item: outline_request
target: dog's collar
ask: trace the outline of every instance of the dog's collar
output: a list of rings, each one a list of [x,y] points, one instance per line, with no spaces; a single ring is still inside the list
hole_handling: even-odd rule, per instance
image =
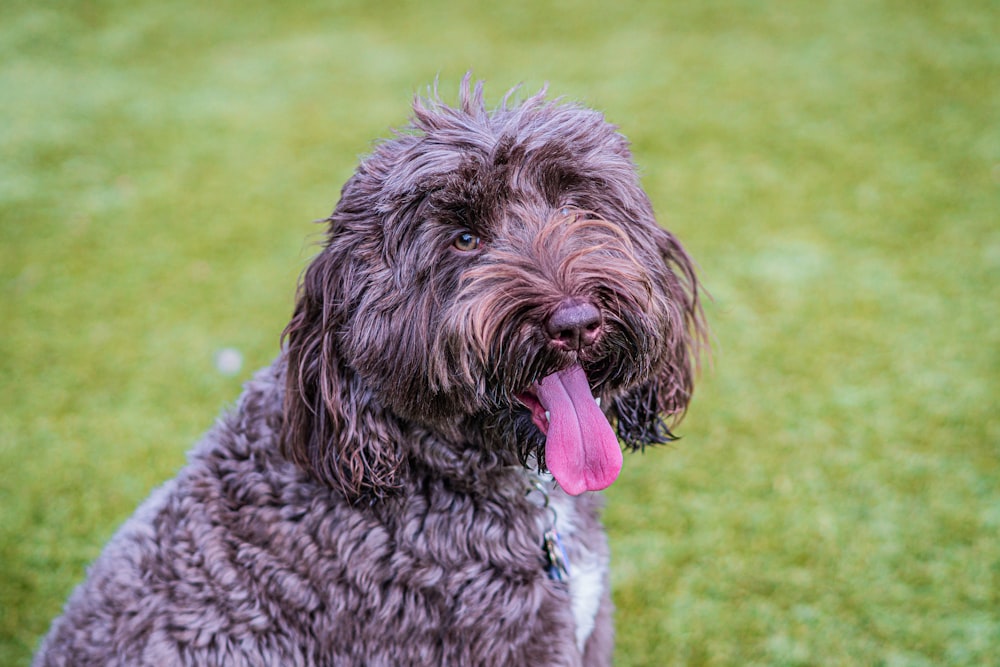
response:
[[[525,495],[530,495],[536,492],[542,495],[542,508],[548,515],[547,528],[543,531],[542,547],[545,563],[545,569],[548,576],[553,581],[564,582],[568,580],[570,575],[569,561],[557,528],[558,514],[550,502],[551,479],[546,480],[540,473],[528,472],[529,485]]]

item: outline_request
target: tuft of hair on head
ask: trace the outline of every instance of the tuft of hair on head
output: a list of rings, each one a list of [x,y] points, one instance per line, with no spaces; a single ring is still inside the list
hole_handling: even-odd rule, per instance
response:
[[[459,85],[457,106],[452,107],[441,98],[439,87],[439,81],[436,76],[433,84],[429,85],[425,95],[415,94],[412,105],[413,113],[410,130],[427,133],[442,129],[462,119],[479,123],[487,122],[497,114],[515,110],[529,111],[550,102],[557,103],[563,100],[559,98],[551,100],[547,99],[548,83],[543,84],[538,91],[523,99],[518,99],[518,94],[524,86],[520,82],[506,91],[497,107],[491,109],[486,104],[484,91],[485,81],[481,79],[474,79],[472,72],[468,71],[463,77]]]

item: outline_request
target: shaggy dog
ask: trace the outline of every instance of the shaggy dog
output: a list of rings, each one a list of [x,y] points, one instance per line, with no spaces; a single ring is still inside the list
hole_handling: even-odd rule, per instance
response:
[[[410,127],[375,147],[342,189],[322,250],[304,273],[280,357],[249,382],[235,410],[224,416],[194,449],[187,467],[150,497],[112,539],[49,632],[35,665],[607,665],[612,658],[613,636],[606,539],[599,521],[600,491],[616,480],[623,450],[667,441],[691,397],[693,372],[705,334],[693,264],[674,236],[659,227],[638,180],[626,140],[597,112],[537,95],[487,111],[481,85],[464,78],[456,109],[431,96],[416,100]]]

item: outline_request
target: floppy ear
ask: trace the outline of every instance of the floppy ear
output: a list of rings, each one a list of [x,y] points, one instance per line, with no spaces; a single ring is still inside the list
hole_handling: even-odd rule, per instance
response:
[[[360,253],[350,231],[342,232],[349,224],[335,212],[327,245],[306,270],[299,287],[294,315],[282,335],[287,368],[281,441],[282,453],[321,482],[340,490],[352,501],[385,497],[399,487],[399,475],[404,459],[399,450],[400,439],[396,420],[385,411],[370,389],[343,358],[339,334],[347,324],[348,315],[364,288]]]
[[[707,331],[700,298],[700,288],[692,260],[676,238],[658,226],[654,233],[658,254],[666,267],[664,287],[671,310],[668,327],[662,333],[667,342],[666,353],[659,371],[650,379],[615,401],[616,426],[619,437],[632,450],[644,448],[647,444],[660,444],[675,440],[671,428],[682,419],[691,398],[700,355],[706,347]]]

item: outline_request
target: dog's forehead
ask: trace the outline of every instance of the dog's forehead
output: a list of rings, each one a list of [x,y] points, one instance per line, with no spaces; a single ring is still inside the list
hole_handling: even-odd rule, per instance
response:
[[[414,131],[384,143],[368,160],[367,171],[384,176],[380,188],[387,209],[428,205],[440,214],[483,219],[509,203],[535,200],[558,207],[573,191],[583,193],[609,189],[607,184],[617,181],[619,188],[632,188],[638,185],[626,139],[596,111],[576,106],[551,104],[540,107],[503,109],[487,114],[476,115],[448,109],[414,127]]]

